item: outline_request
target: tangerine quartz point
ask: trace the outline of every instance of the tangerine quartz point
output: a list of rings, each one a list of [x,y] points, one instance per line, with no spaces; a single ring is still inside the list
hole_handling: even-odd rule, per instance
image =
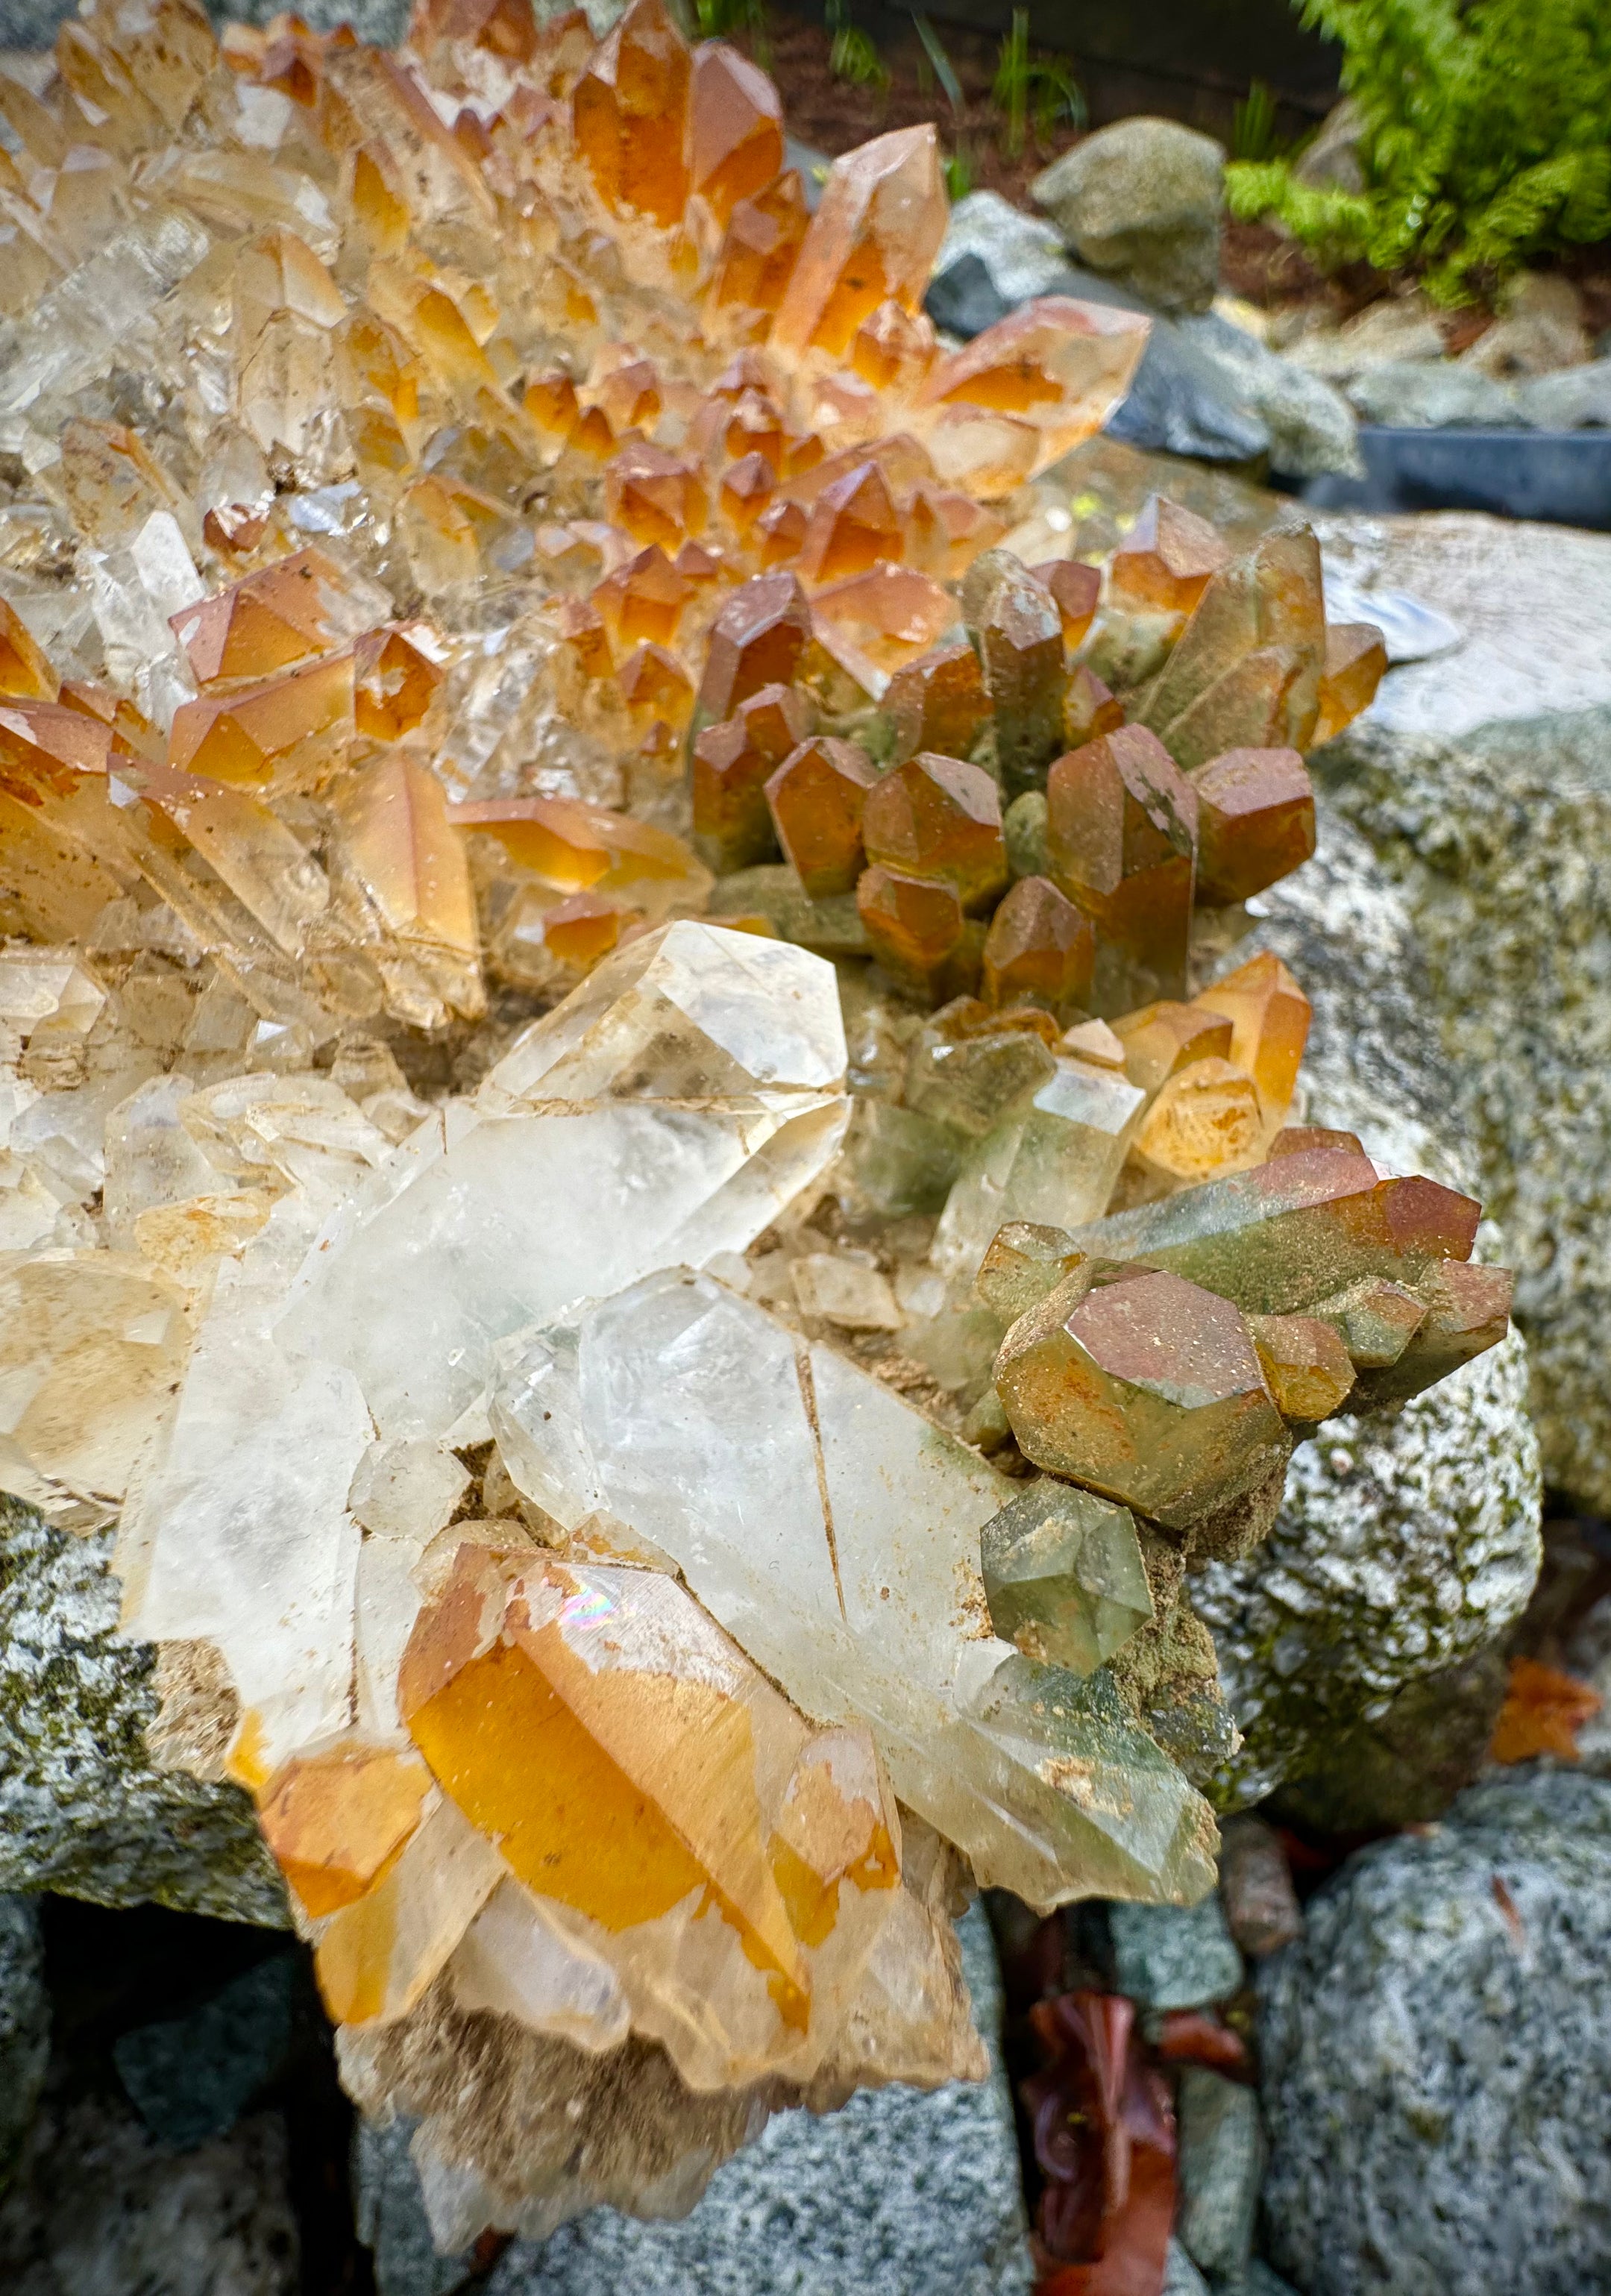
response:
[[[1318,720],[1312,738],[1316,747],[1330,740],[1370,705],[1389,664],[1381,632],[1375,626],[1345,624],[1327,626]]]
[[[1198,821],[1198,797],[1161,742],[1143,727],[1127,726],[1061,758],[1053,767],[1047,783],[1049,873],[1060,888],[1092,916],[1100,940],[1123,952],[1169,994],[1183,994],[1186,983]]]
[[[697,707],[703,718],[719,720],[731,717],[738,705],[764,687],[792,683],[811,636],[811,613],[800,581],[792,571],[781,570],[755,577],[743,584],[725,601],[713,626]]]
[[[1313,855],[1315,846],[1314,795],[1308,773],[1296,750],[1232,750],[1199,768],[1190,777],[1198,800],[1198,897],[1209,904],[1244,901],[1290,873]]]
[[[877,781],[876,771],[859,745],[827,735],[803,742],[773,773],[765,788],[780,846],[796,871],[806,893],[814,899],[847,892],[855,887],[863,862],[863,815],[868,794]]]
[[[901,761],[922,750],[965,758],[989,721],[991,712],[976,651],[965,639],[925,654],[895,670],[884,696],[884,706],[893,729],[895,758]]]
[[[977,978],[980,958],[977,927],[970,929],[954,887],[944,880],[917,878],[877,864],[863,871],[856,884],[857,908],[871,954],[897,984],[930,1003],[967,991]]]
[[[662,0],[634,0],[577,80],[571,102],[575,144],[605,205],[618,214],[636,212],[658,226],[669,226],[681,220],[690,184],[684,152],[691,71],[689,51]]]
[[[863,324],[887,300],[914,313],[919,308],[946,226],[947,209],[936,129],[926,124],[882,135],[834,162],[773,322],[769,341],[779,354],[797,358],[814,349],[841,358]]]
[[[693,56],[690,144],[691,188],[703,199],[720,225],[726,226],[737,202],[760,193],[777,177],[784,161],[781,108],[777,89],[763,71],[726,42],[701,43]]]
[[[985,939],[983,956],[983,994],[994,1004],[1006,1006],[1026,1000],[1052,1009],[1082,1002],[1090,988],[1095,957],[1095,933],[1089,917],[1045,877],[1029,876],[1017,881],[995,911]]]
[[[868,859],[912,877],[940,879],[953,886],[965,911],[973,911],[993,904],[1008,884],[1008,870],[998,789],[991,775],[976,765],[929,752],[922,752],[884,775],[868,794],[863,816],[863,835]]]
[[[1100,569],[1075,560],[1059,560],[1039,564],[1031,570],[1055,598],[1061,617],[1066,647],[1071,651],[1080,644],[1091,627],[1101,598],[1101,576]]]
[[[1115,601],[1132,607],[1183,616],[1193,611],[1211,578],[1231,562],[1231,550],[1212,524],[1156,494],[1149,497],[1131,532],[1122,540],[1109,564],[1109,593]]]
[[[811,712],[808,702],[796,687],[773,683],[743,700],[732,718],[706,728],[696,739],[692,756],[691,789],[696,842],[707,859],[720,872],[734,871],[773,859],[778,850],[777,837],[766,794],[766,783],[779,765],[809,736]]]

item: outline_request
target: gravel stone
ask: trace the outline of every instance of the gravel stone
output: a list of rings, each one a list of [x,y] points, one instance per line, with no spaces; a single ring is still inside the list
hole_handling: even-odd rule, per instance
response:
[[[1366,1848],[1309,1902],[1307,1937],[1264,1963],[1259,1974],[1263,2113],[1272,2154],[1263,2192],[1267,2253],[1306,2296],[1572,2296],[1611,2285],[1611,2004],[1604,1977],[1611,1954],[1611,1781],[1533,1766],[1488,1778],[1460,1797],[1441,1827]]]
[[[1192,1907],[1113,1902],[1108,1909],[1117,1990],[1145,2008],[1155,2010],[1195,2007],[1226,1999],[1239,1989],[1243,1981],[1243,1962],[1229,1932],[1219,1897],[1212,1893]]]
[[[1235,2281],[1245,2272],[1250,2258],[1263,2158],[1263,2143],[1257,2097],[1251,2089],[1206,2068],[1188,2065],[1181,2071],[1177,2099],[1178,2169],[1181,2194],[1176,2226],[1180,2241],[1205,2273]]]
[[[44,1980],[43,1953],[37,1906],[28,1896],[0,1896],[0,2188],[8,2181],[27,2138],[48,2065],[50,2048],[50,2005]]]

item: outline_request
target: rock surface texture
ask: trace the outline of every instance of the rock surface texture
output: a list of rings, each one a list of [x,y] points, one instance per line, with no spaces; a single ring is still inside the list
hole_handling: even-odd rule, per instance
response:
[[[1224,152],[1213,139],[1164,119],[1140,117],[1124,119],[1087,137],[1036,178],[1033,196],[1054,218],[1070,246],[1095,270],[1117,276],[1165,311],[1202,311],[1212,302],[1218,277],[1220,226],[1223,202]]]
[[[117,1639],[119,1589],[109,1569],[110,1537],[81,1538],[52,1528],[21,1503],[0,1495],[0,1882],[15,1890],[50,1890],[115,1906],[153,1900],[176,1908],[272,1925],[286,1923],[282,1886],[258,1832],[249,1800],[238,1788],[155,1766],[145,1733],[157,1718],[156,1654],[149,1646]]]
[[[49,2054],[50,2006],[44,1982],[43,1956],[37,1904],[24,1895],[0,1897],[0,2183],[9,2175],[24,2144],[47,2067]]]
[[[1272,2149],[1263,2194],[1270,2256],[1308,2296],[1580,2296],[1611,2276],[1611,2135],[1607,2075],[1611,2043],[1604,1973],[1611,1939],[1611,1784],[1548,1770],[1515,1772],[1468,1791],[1435,1833],[1373,1844],[1310,1902],[1307,1939],[1271,1959],[1260,1974],[1264,2118]]]
[[[1611,538],[1450,513],[1433,518],[1321,521],[1322,541],[1380,586],[1409,589],[1466,630],[1461,652],[1392,672],[1367,718],[1316,756],[1315,778],[1405,898],[1422,947],[1465,1122],[1479,1155],[1484,1198],[1519,1271],[1516,1314],[1533,1353],[1532,1403],[1548,1481],[1594,1513],[1611,1510],[1611,1408],[1603,1372],[1603,1334],[1611,1290],[1611,674],[1602,637],[1611,594]]]
[[[1275,1532],[1253,1560],[1212,1563],[1193,1580],[1193,1605],[1214,1635],[1225,1693],[1245,1740],[1221,1783],[1227,1806],[1244,1806],[1288,1780],[1304,1779],[1312,1810],[1345,1826],[1433,1816],[1481,1752],[1502,1685],[1502,1667],[1456,1687],[1444,1677],[1479,1660],[1524,1609],[1540,1566],[1538,1447],[1527,1414],[1527,1353],[1517,1338],[1390,1418],[1331,1420],[1295,1453]],[[1464,1134],[1460,1088],[1429,1015],[1425,963],[1405,902],[1380,875],[1365,840],[1322,808],[1316,858],[1255,903],[1263,913],[1249,944],[1277,953],[1309,983],[1315,1013],[1304,1068],[1307,1122],[1355,1131],[1370,1152],[1398,1169],[1420,1168],[1455,1186],[1474,1186],[1474,1153]],[[1435,1744],[1427,1731],[1429,1709],[1447,1708]],[[1471,1711],[1476,1742],[1468,1745],[1456,1725]]]

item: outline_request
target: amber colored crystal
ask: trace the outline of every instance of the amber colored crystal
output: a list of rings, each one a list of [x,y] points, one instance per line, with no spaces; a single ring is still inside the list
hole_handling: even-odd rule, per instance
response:
[[[765,789],[780,844],[812,898],[848,892],[855,885],[863,858],[862,820],[866,797],[878,777],[864,750],[853,742],[821,735],[801,743],[770,776]]]
[[[663,406],[658,373],[649,360],[631,359],[611,369],[594,386],[596,402],[608,418],[612,430],[619,437],[633,428],[651,429]]]
[[[651,715],[684,726],[694,707],[693,685],[680,660],[666,648],[645,641],[634,649],[617,672],[618,688],[629,709],[640,717]]]
[[[609,633],[597,603],[595,600],[563,600],[554,612],[554,627],[585,680],[593,681],[614,675],[615,662]],[[658,626],[652,630],[627,627],[626,611],[618,610],[617,634],[627,644],[641,637],[663,635]]]
[[[1071,651],[1079,645],[1088,633],[1101,598],[1101,570],[1079,561],[1064,559],[1039,563],[1032,570],[1055,598],[1061,618],[1066,647]]]
[[[1325,635],[1325,652],[1320,693],[1320,712],[1312,740],[1316,746],[1331,739],[1370,705],[1389,664],[1381,632],[1374,625],[1328,624]]]
[[[1138,717],[1161,738],[1180,764],[1191,769],[1233,748],[1291,746],[1304,751],[1310,745],[1318,716],[1325,643],[1324,611],[1319,545],[1312,531],[1274,530],[1252,551],[1212,577],[1166,662],[1143,697]]]
[[[725,226],[737,201],[762,191],[778,174],[784,160],[781,109],[778,91],[766,74],[725,42],[704,42],[694,53],[690,135],[692,190],[706,201],[718,222]]]
[[[890,675],[928,648],[955,623],[955,604],[947,592],[929,575],[909,567],[881,563],[818,592],[813,601],[814,625],[820,642],[871,695],[884,691]]]
[[[0,596],[0,694],[53,702],[60,685],[51,665],[21,619],[6,600]]]
[[[1200,1005],[1164,999],[1114,1019],[1110,1028],[1124,1051],[1124,1064],[1130,1081],[1149,1093],[1156,1092],[1166,1078],[1192,1063],[1207,1059],[1229,1060],[1235,1029],[1228,1016]]]
[[[475,903],[462,840],[454,833],[445,790],[434,773],[418,758],[399,755],[378,760],[343,790],[340,803],[345,864],[361,882],[387,928],[404,939],[436,945],[475,964],[478,947]]]
[[[605,204],[617,212],[634,210],[664,227],[681,220],[689,187],[684,150],[691,78],[690,53],[662,0],[634,0],[579,78],[571,98],[575,144]]]
[[[811,711],[799,689],[778,683],[762,688],[741,703],[732,718],[706,728],[696,740],[692,759],[691,785],[694,830],[701,850],[717,869],[726,873],[771,859],[778,846],[765,784],[777,767],[809,736]]]
[[[990,718],[990,704],[985,690],[977,655],[971,644],[964,641],[928,652],[894,671],[884,696],[884,708],[894,730],[895,758],[900,760],[925,750],[953,757],[967,757]]]
[[[1232,1040],[1229,1058],[1253,1080],[1258,1091],[1267,1136],[1280,1132],[1291,1104],[1312,1014],[1311,1004],[1285,964],[1272,954],[1259,955],[1198,995],[1198,1005],[1232,1021]]]
[[[882,560],[897,560],[902,554],[899,521],[885,476],[875,462],[862,463],[820,491],[812,507],[799,556],[800,571],[809,582],[828,584],[866,570]]]
[[[1198,769],[1190,776],[1198,800],[1198,898],[1211,904],[1243,901],[1280,879],[1313,855],[1315,845],[1314,797],[1309,775],[1298,752],[1291,749],[1230,750]]]
[[[418,623],[392,626],[364,634],[354,647],[354,700],[356,731],[371,739],[396,742],[421,724],[446,676],[437,643],[427,626]]]
[[[810,217],[802,182],[796,169],[788,169],[757,195],[739,201],[730,217],[712,278],[710,299],[713,305],[768,316],[775,312],[786,291],[806,237]]]
[[[945,229],[947,210],[936,130],[928,123],[882,135],[835,161],[773,324],[771,340],[781,352],[798,357],[813,348],[843,356],[863,321],[887,299],[916,311]]]
[[[1191,612],[1211,578],[1231,562],[1231,550],[1213,525],[1157,494],[1149,498],[1134,525],[1114,553],[1109,568],[1109,595],[1126,606],[1182,615]]]
[[[921,752],[884,775],[869,794],[863,812],[863,836],[869,861],[910,877],[941,879],[953,886],[965,910],[972,911],[992,904],[1007,885],[1008,873],[998,788],[993,777],[978,766],[929,752]]]
[[[467,802],[448,807],[449,818],[459,830],[482,832],[495,837],[515,863],[556,890],[567,892],[593,890],[604,894],[630,890],[641,896],[645,889],[658,884],[673,893],[684,885],[692,895],[710,880],[683,840],[650,824],[579,799],[536,797]]]
[[[1077,749],[1104,734],[1118,731],[1125,723],[1124,709],[1103,681],[1084,664],[1079,664],[1069,676],[1064,697],[1063,738],[1069,748]]]
[[[561,441],[569,439],[580,416],[575,381],[563,370],[553,370],[532,378],[526,385],[522,403],[526,412],[541,430]]]
[[[983,993],[993,1004],[1008,1005],[1026,998],[1055,1008],[1081,1000],[1089,989],[1094,960],[1094,933],[1090,919],[1045,877],[1030,876],[1015,882],[992,916],[983,951]]]
[[[1050,874],[1092,917],[1100,939],[1123,950],[1167,990],[1183,990],[1186,981],[1197,818],[1196,794],[1157,738],[1140,726],[1126,726],[1060,758],[1053,767],[1047,783]]]
[[[1024,422],[1034,436],[1030,470],[1043,468],[1094,432],[1126,388],[1145,348],[1150,323],[1134,312],[1054,296],[1039,298],[1010,314],[938,363],[920,396],[920,406],[952,410],[974,409]]]
[[[113,727],[101,720],[65,704],[41,701],[0,703],[0,786],[7,787],[27,802],[34,802],[39,787],[69,788],[79,774],[105,774],[113,747]]]
[[[740,702],[767,685],[792,683],[811,633],[811,615],[801,584],[792,572],[775,572],[756,577],[740,586],[724,603],[713,626],[703,678],[699,690],[698,707],[702,718],[717,721],[730,718]]]
[[[701,531],[705,524],[707,499],[697,475],[675,455],[645,441],[629,440],[612,459],[606,471],[606,500],[611,520],[641,544],[657,544],[674,552],[686,535]]]
[[[791,499],[773,504],[756,519],[754,530],[762,566],[768,569],[797,559],[806,537],[809,516],[803,504]]]
[[[226,782],[252,784],[317,772],[329,765],[354,726],[354,660],[349,652],[316,660],[261,683],[183,704],[174,718],[169,750],[170,762],[186,770]]]
[[[677,571],[659,543],[655,541],[597,586],[590,602],[625,647],[644,641],[661,645],[674,644],[691,594],[691,585]]]
[[[1260,1160],[1263,1151],[1263,1122],[1259,1096],[1252,1079],[1223,1057],[1208,1056],[1186,1063],[1165,1081],[1147,1111],[1133,1147],[1132,1155],[1142,1170],[1168,1187],[1194,1185],[1225,1173],[1247,1168]]]
[[[418,1824],[432,1780],[418,1756],[393,1748],[345,1740],[324,1752],[298,1757],[283,1767],[269,1784],[258,1808],[258,1824],[305,1915],[316,1920],[356,1902],[380,1884]]]
[[[935,359],[936,346],[933,324],[922,312],[914,314],[893,299],[881,304],[858,329],[851,347],[851,365],[855,373],[876,391],[896,391],[904,396],[917,388]]]
[[[977,927],[970,931],[954,889],[943,880],[917,879],[879,865],[865,869],[856,885],[857,908],[871,954],[896,982],[931,1002],[969,988],[978,970]]]
[[[543,936],[545,946],[560,962],[579,969],[593,965],[618,944],[623,920],[621,908],[602,897],[585,891],[570,895],[544,914]]]
[[[1364,1151],[1357,1136],[1343,1129],[1300,1125],[1280,1128],[1272,1141],[1267,1153],[1272,1159],[1290,1154],[1307,1153],[1318,1149],[1345,1150],[1357,1155],[1363,1155]]]
[[[1269,1388],[1283,1416],[1292,1421],[1317,1423],[1334,1414],[1354,1385],[1355,1371],[1343,1341],[1330,1324],[1305,1316],[1251,1316],[1247,1322]]]
[[[771,502],[776,488],[773,464],[760,451],[751,451],[730,466],[721,478],[717,498],[720,513],[740,536],[747,534]]]

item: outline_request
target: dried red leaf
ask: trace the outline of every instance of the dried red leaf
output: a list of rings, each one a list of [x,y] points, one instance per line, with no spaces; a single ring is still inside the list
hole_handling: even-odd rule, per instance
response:
[[[1575,1733],[1601,1710],[1602,1700],[1593,1689],[1579,1679],[1524,1657],[1512,1660],[1507,1698],[1497,1722],[1490,1751],[1492,1760],[1509,1765],[1543,1755],[1574,1763],[1579,1758]]]
[[[1166,2062],[1203,2065],[1234,2078],[1251,2078],[1251,2062],[1247,2047],[1241,2036],[1216,2017],[1203,2010],[1183,2009],[1165,2012],[1154,2046],[1158,2055]]]
[[[1132,2001],[1088,1990],[1043,2000],[1029,2011],[1030,2024],[1047,2062],[1041,2071],[1021,2084],[1020,2093],[1033,2124],[1036,2161],[1047,2182],[1036,2210],[1037,2252],[1051,2287],[1068,2296],[1157,2296],[1162,2286],[1169,2226],[1173,2220],[1174,2128],[1167,2087],[1141,2053]]]

